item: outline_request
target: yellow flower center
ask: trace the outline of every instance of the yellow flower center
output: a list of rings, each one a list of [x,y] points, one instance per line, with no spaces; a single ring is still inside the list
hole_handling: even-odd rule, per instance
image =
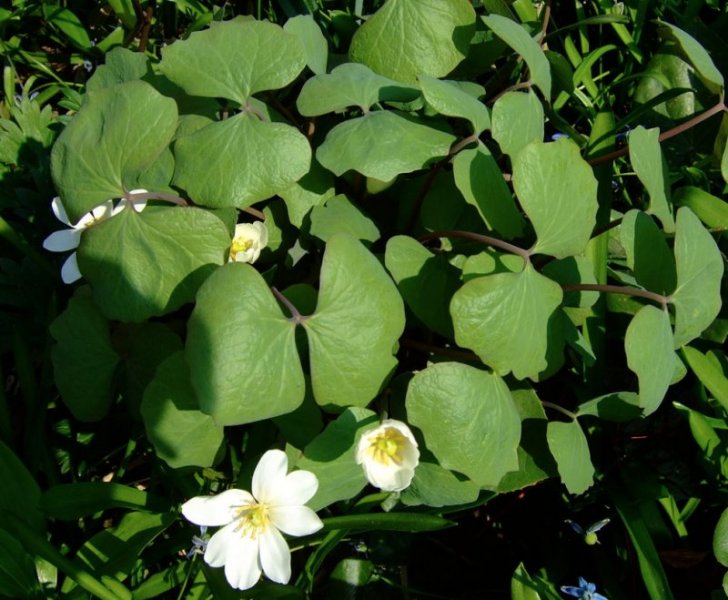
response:
[[[268,505],[258,503],[239,507],[236,519],[240,520],[235,529],[240,532],[243,537],[254,539],[268,528],[270,524],[270,519]]]
[[[230,250],[230,259],[234,261],[238,253],[244,252],[250,249],[254,244],[253,240],[247,238],[239,237],[233,239],[232,244]]]
[[[402,452],[409,440],[397,429],[389,427],[385,429],[371,440],[369,447],[366,449],[366,453],[376,461],[387,466],[393,463],[398,465],[403,462]]]

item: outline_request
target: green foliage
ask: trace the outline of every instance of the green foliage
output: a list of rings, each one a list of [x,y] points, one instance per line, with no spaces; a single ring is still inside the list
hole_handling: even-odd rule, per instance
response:
[[[292,0],[216,5],[200,0],[159,3],[113,0],[104,9],[21,1],[0,10],[4,64],[0,125],[0,243],[5,251],[0,264],[0,482],[0,596],[28,598],[469,597],[487,590],[515,598],[552,600],[592,584],[606,597],[706,597],[723,589],[722,569],[692,567],[686,549],[712,546],[718,563],[727,566],[725,502],[728,477],[728,322],[723,305],[727,223],[724,16],[716,2],[627,4],[592,1],[573,5],[425,0]],[[237,507],[213,519],[213,527],[237,520],[233,544],[254,543],[266,578],[241,594],[229,588],[239,564],[219,553],[223,534],[193,531],[177,510],[189,498],[240,488],[270,498],[255,463],[271,448],[284,449],[290,469],[283,506]],[[293,542],[299,524],[288,522],[274,558],[286,567],[276,576],[253,532],[277,526],[301,496],[323,525]],[[73,251],[84,285],[61,288],[55,258],[40,248]],[[408,470],[408,486],[387,490],[371,469]],[[49,200],[58,193],[68,230],[55,236]],[[602,524],[573,536],[563,519]],[[609,520],[597,546],[585,553],[584,541]],[[282,543],[296,549],[289,580]],[[408,437],[388,422],[413,427]]]

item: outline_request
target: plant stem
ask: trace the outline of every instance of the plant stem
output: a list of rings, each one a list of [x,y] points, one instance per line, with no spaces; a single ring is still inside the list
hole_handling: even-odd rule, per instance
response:
[[[687,121],[668,130],[660,134],[659,139],[660,142],[671,138],[695,126],[719,113],[728,109],[725,104],[722,96],[717,104],[706,111],[692,118]],[[589,160],[588,163],[594,166],[608,162],[625,155],[630,151],[628,145],[620,149]]]
[[[291,315],[290,319],[295,325],[302,324],[308,317],[303,316],[293,304],[275,287],[270,287],[274,295],[279,302],[284,305]]]
[[[565,291],[593,291],[609,293],[613,293],[641,297],[659,303],[665,309],[667,305],[670,301],[669,297],[663,295],[633,287],[627,286],[621,286],[605,284],[562,284],[561,288]]]
[[[556,404],[547,401],[541,400],[542,405],[545,407],[550,408],[559,412],[570,418],[575,421],[577,420],[577,415],[574,413]]]
[[[527,250],[499,239],[484,235],[466,231],[450,230],[445,231],[437,231],[426,234],[420,237],[418,241],[423,242],[444,237],[449,238],[453,237],[457,238],[461,238],[484,243],[522,257],[526,263],[530,262],[531,251]]]
[[[266,221],[266,217],[265,214],[261,211],[252,207],[246,207],[241,209],[242,211],[247,213],[253,216],[262,221]]]

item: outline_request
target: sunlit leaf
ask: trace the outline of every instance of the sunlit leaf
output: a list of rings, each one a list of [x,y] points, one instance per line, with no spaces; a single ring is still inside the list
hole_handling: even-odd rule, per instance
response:
[[[535,93],[530,90],[526,92],[508,92],[496,100],[493,106],[492,119],[492,131],[493,137],[498,143],[502,151],[510,156],[512,161],[520,150],[532,141],[544,141],[544,114],[542,105]]]
[[[631,131],[628,139],[630,158],[635,171],[649,193],[650,202],[647,212],[655,215],[661,222],[666,232],[673,232],[675,227],[670,198],[669,183],[667,176],[667,166],[664,160],[658,137],[660,132],[657,128],[646,129],[641,126]]]
[[[569,422],[551,421],[547,427],[547,436],[549,447],[556,461],[561,479],[569,492],[573,494],[582,494],[593,485],[595,470],[591,460],[590,453],[586,437],[578,421],[574,420]]]

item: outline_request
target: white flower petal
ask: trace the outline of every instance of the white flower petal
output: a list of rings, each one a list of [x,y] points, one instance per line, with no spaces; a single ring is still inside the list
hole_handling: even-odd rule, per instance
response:
[[[53,252],[64,252],[77,248],[80,242],[81,234],[81,230],[73,229],[66,229],[51,233],[43,242],[43,248]]]
[[[260,502],[267,503],[276,497],[276,488],[281,486],[286,476],[288,465],[288,460],[286,454],[280,450],[269,450],[263,454],[254,472],[252,480],[252,492],[254,497]]]
[[[383,491],[401,491],[409,486],[414,476],[414,469],[401,466],[386,465],[373,460],[363,462],[364,471],[369,482]]]
[[[267,498],[267,502],[274,506],[281,506],[302,505],[312,498],[318,489],[318,480],[314,474],[308,471],[302,470],[290,472],[276,487],[273,494]]]
[[[254,586],[260,578],[261,570],[260,552],[262,548],[261,537],[254,539],[242,536],[237,532],[237,539],[233,541],[230,547],[231,552],[228,555],[225,564],[225,575],[228,582],[233,588],[244,590],[248,589]]]
[[[418,445],[415,438],[410,429],[406,424],[401,421],[396,420],[392,419],[387,419],[381,422],[380,428],[381,427],[385,428],[389,427],[394,428],[401,432],[416,448]]]
[[[80,279],[82,276],[78,267],[76,254],[74,251],[62,265],[61,274],[62,281],[66,284],[70,284]]]
[[[183,504],[182,513],[188,520],[197,525],[206,526],[222,526],[232,522],[237,516],[237,507],[254,503],[255,501],[249,492],[237,489],[230,489],[214,496],[200,496],[192,498]]]
[[[230,523],[212,535],[207,544],[204,555],[204,559],[206,563],[213,567],[218,567],[222,566],[230,559],[236,558],[235,553],[236,545],[240,539],[240,533],[236,531],[237,523]]]
[[[271,521],[275,527],[287,534],[293,536],[300,536],[309,535],[321,529],[324,526],[322,522],[313,510],[305,506],[277,506],[270,508],[270,515]]]
[[[290,580],[291,574],[291,563],[290,550],[285,540],[277,529],[273,527],[269,527],[259,535],[259,547],[260,563],[265,574],[270,579],[278,583],[285,584]]]
[[[259,231],[259,247],[263,248],[267,246],[269,237],[268,236],[268,231],[266,226],[262,221],[258,221],[253,224]]]
[[[51,204],[52,210],[57,219],[66,225],[71,226],[70,221],[64,208],[59,196],[55,196],[52,200]]]
[[[110,200],[93,209],[90,214],[93,220],[91,224],[94,222],[102,220],[112,216],[113,210],[113,202]]]

